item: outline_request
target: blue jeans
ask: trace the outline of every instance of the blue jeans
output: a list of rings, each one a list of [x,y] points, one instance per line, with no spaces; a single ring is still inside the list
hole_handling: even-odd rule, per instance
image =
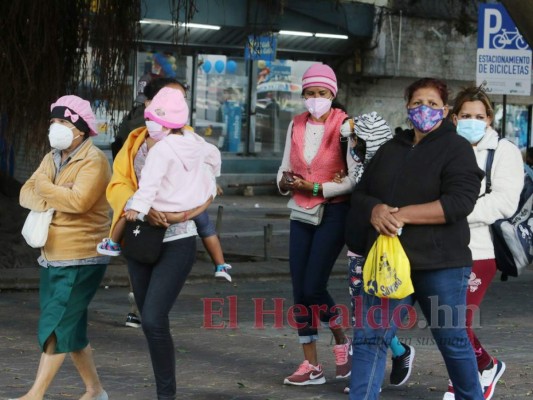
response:
[[[318,339],[317,327],[319,323],[318,319],[324,324],[328,324],[337,314],[334,309],[335,303],[327,289],[328,280],[332,269],[344,245],[344,231],[346,215],[348,210],[348,203],[325,204],[324,214],[320,225],[313,225],[291,220],[290,225],[290,241],[289,254],[294,304],[299,306],[295,313],[295,319],[299,327],[298,332],[300,343],[310,343]]]
[[[470,266],[427,271],[412,271],[411,275],[415,291],[413,295],[400,300],[388,300],[369,295],[363,291],[361,295],[362,313],[361,323],[354,328],[353,359],[349,399],[354,400],[374,400],[379,398],[379,391],[384,377],[387,348],[396,333],[397,326],[403,323],[408,310],[412,316],[414,302],[418,301],[421,309],[429,325],[435,341],[444,359],[448,374],[453,383],[456,400],[484,400],[479,381],[476,359],[467,335],[465,325],[467,284],[471,270]]]
[[[201,213],[192,219],[195,223],[197,230],[198,236],[203,239],[209,237],[216,235],[216,230],[209,217],[207,210],[206,210]]]
[[[136,303],[141,314],[143,331],[147,340],[156,382],[158,400],[174,400],[176,395],[175,358],[175,350],[169,326],[169,313],[177,298],[194,263],[196,252],[196,239],[194,236],[164,243],[160,257],[155,264],[144,264],[128,259],[128,267]]]

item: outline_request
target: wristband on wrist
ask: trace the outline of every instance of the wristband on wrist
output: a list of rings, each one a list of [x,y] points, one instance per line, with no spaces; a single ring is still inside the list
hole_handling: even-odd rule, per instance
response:
[[[315,182],[313,185],[313,188],[312,195],[316,197],[317,196],[318,196],[320,185],[320,184]]]
[[[184,222],[188,221],[188,215],[187,211],[184,211]]]

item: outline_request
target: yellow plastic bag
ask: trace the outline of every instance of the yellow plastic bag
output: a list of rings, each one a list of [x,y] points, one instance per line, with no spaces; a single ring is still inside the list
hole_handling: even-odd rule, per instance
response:
[[[392,237],[379,235],[372,247],[365,262],[363,269],[363,273],[364,289],[366,293],[382,298],[401,299],[406,297],[414,292],[410,274],[410,263],[398,237],[399,236]]]

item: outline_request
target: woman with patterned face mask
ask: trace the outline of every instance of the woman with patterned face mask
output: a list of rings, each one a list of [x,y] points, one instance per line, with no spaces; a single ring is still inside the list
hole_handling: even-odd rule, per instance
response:
[[[294,303],[299,310],[296,316],[299,340],[303,347],[304,360],[292,375],[285,378],[284,383],[290,385],[312,385],[325,383],[325,376],[317,358],[318,326],[322,324],[330,329],[335,339],[334,352],[337,378],[345,378],[350,375],[351,367],[350,339],[346,337],[334,301],[327,290],[328,278],[337,258],[344,245],[344,228],[349,196],[355,184],[355,162],[346,148],[341,145],[340,127],[348,115],[333,102],[337,92],[337,80],[332,68],[323,64],[313,64],[304,74],[302,79],[303,99],[307,111],[294,117],[288,128],[283,159],[278,172],[278,183],[281,194],[291,195],[290,206],[305,210],[316,210],[316,214],[322,213],[322,218],[311,221],[295,220],[296,210],[291,211],[290,236],[290,267],[293,290]],[[339,182],[333,182],[334,176],[339,176]]]
[[[498,134],[491,126],[494,115],[490,99],[480,87],[472,86],[463,89],[456,96],[452,113],[452,118],[457,127],[457,133],[471,143],[479,167],[484,170],[489,151],[494,150],[494,159],[491,171],[491,192],[486,194],[486,179],[482,183],[478,200],[468,219],[470,230],[470,242],[469,247],[472,253],[473,261],[472,271],[468,282],[466,323],[468,336],[475,353],[482,387],[486,399],[492,398],[496,384],[505,370],[505,363],[489,355],[479,341],[472,328],[473,311],[479,307],[490,284],[496,273],[496,266],[494,248],[489,226],[497,220],[510,217],[516,211],[524,181],[524,171],[520,150],[508,140],[499,140]],[[453,385],[450,380],[448,390],[444,396],[444,400],[451,400],[455,398]]]
[[[483,172],[477,165],[471,146],[456,134],[454,125],[445,118],[448,112],[448,89],[443,81],[431,78],[425,78],[414,82],[405,90],[406,112],[415,129],[402,132],[381,146],[366,169],[352,196],[351,207],[347,220],[346,240],[348,248],[355,253],[367,255],[378,234],[394,237],[402,227],[399,239],[410,261],[412,282],[416,293],[401,299],[382,299],[363,291],[361,295],[362,324],[354,329],[352,375],[349,399],[378,399],[385,371],[387,347],[414,302],[418,302],[443,357],[449,375],[453,382],[458,399],[483,400],[483,394],[479,382],[474,352],[469,342],[464,322],[464,313],[468,280],[471,271],[472,257],[468,247],[469,233],[467,217],[473,209],[479,193]],[[385,310],[377,321],[372,318],[375,305]]]

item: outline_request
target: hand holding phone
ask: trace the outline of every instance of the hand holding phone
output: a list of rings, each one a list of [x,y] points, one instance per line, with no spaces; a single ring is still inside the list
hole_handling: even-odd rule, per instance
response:
[[[295,180],[295,178],[303,179],[303,176],[299,174],[289,171],[284,171],[283,174],[283,176],[288,183],[293,183]]]
[[[283,171],[283,177],[287,183],[293,183],[294,181],[294,179],[291,172],[287,171]]]

